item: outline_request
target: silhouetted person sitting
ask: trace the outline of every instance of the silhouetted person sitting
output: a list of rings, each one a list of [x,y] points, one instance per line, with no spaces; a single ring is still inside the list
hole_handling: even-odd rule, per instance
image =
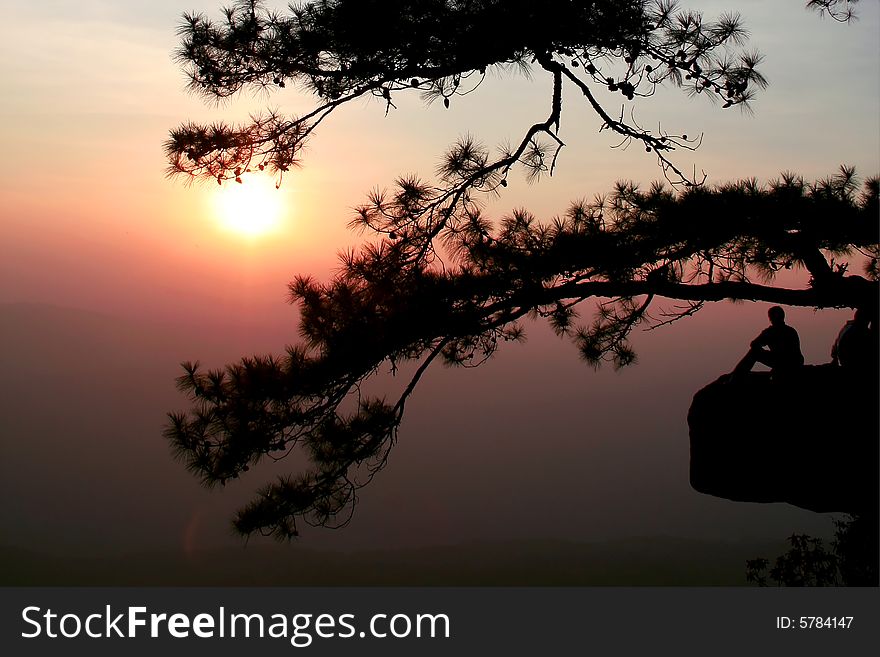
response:
[[[848,369],[865,369],[871,364],[871,345],[872,338],[869,328],[869,316],[863,309],[857,309],[852,320],[847,321],[840,331],[834,343],[831,353],[832,360],[837,364]]]
[[[774,375],[786,375],[796,372],[804,363],[804,358],[801,352],[798,333],[794,328],[786,324],[784,310],[778,306],[773,306],[768,311],[768,317],[771,325],[763,331],[751,342],[749,351],[737,365],[733,372],[734,376],[749,373],[756,363],[761,363],[770,367]]]

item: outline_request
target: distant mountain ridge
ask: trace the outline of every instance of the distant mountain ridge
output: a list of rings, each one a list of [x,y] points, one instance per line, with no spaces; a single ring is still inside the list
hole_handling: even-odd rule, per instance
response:
[[[545,540],[474,543],[442,547],[347,552],[319,551],[296,545],[265,545],[236,549],[203,550],[187,555],[161,552],[123,555],[106,558],[53,556],[12,548],[0,548],[0,585],[9,586],[205,586],[216,585],[241,586],[645,586],[745,585],[745,560],[781,551],[782,544],[734,543],[665,537],[649,537],[587,543]]]

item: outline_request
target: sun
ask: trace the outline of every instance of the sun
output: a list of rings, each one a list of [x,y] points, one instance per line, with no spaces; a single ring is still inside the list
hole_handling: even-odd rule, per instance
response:
[[[231,181],[225,182],[214,191],[214,204],[216,215],[225,229],[243,236],[254,238],[274,232],[278,229],[284,204],[282,194],[271,179],[261,176],[252,176],[243,179],[242,184]]]

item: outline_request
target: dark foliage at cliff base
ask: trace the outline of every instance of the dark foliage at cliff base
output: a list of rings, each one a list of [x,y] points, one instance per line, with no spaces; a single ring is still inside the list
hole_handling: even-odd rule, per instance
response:
[[[747,581],[763,586],[769,585],[797,587],[818,586],[878,586],[877,556],[878,552],[877,516],[875,511],[874,515],[854,515],[842,520],[835,521],[835,538],[828,546],[820,539],[800,534],[793,535],[788,539],[791,546],[789,550],[775,559],[772,566],[767,558],[758,558],[747,562]]]

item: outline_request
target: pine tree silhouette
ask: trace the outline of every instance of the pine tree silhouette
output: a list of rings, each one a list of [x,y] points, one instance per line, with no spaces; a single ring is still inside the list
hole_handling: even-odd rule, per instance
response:
[[[636,360],[628,338],[634,328],[663,326],[698,311],[705,303],[729,298],[798,306],[877,308],[878,180],[872,177],[860,187],[851,167],[811,184],[790,172],[763,186],[753,179],[710,187],[684,174],[672,160],[675,150],[697,148],[701,138],[642,128],[629,110],[616,120],[596,94],[613,92],[614,103],[645,103],[663,82],[744,109],[765,81],[758,70],[761,55],[745,49],[745,32],[738,17],[729,14],[714,22],[667,2],[484,0],[320,0],[276,14],[255,1],[234,3],[219,23],[200,15],[185,16],[178,55],[195,89],[210,98],[226,98],[245,88],[276,89],[293,83],[317,97],[316,108],[297,118],[271,112],[243,126],[185,124],[173,130],[166,145],[170,175],[223,183],[259,169],[281,177],[299,164],[303,145],[331,114],[365,94],[382,98],[390,112],[398,95],[419,92],[428,103],[477,92],[488,69],[529,68],[553,81],[546,115],[527,127],[517,145],[495,151],[465,137],[448,150],[435,182],[404,176],[391,190],[375,192],[355,213],[352,224],[378,238],[345,255],[340,272],[326,284],[301,275],[290,284],[290,301],[300,305],[302,342],[282,356],[250,356],[222,370],[207,371],[190,362],[177,383],[193,403],[190,412],[172,414],[166,433],[177,454],[206,485],[223,484],[262,462],[302,449],[312,464],[306,471],[269,483],[233,521],[240,533],[262,532],[283,539],[298,535],[298,521],[325,526],[343,526],[350,518],[360,489],[385,465],[408,400],[426,369],[436,360],[472,367],[491,357],[501,342],[523,339],[525,318],[544,317],[559,334],[571,337],[586,362],[624,367]],[[667,182],[644,189],[626,181],[595,201],[574,203],[563,216],[542,223],[524,209],[494,222],[480,210],[483,197],[502,192],[510,172],[519,166],[533,179],[553,172],[561,141],[562,88],[572,88],[595,113],[601,126],[627,143],[638,142],[656,159]],[[394,369],[412,362],[412,375],[395,401],[360,396],[361,385],[389,363]],[[803,266],[812,275],[809,286],[789,289],[771,280],[776,271]],[[835,258],[860,252],[869,264],[864,276],[852,275]],[[851,2],[810,2],[811,6],[841,19]],[[577,309],[592,306],[593,320],[581,324]],[[664,298],[676,305],[657,308]]]

